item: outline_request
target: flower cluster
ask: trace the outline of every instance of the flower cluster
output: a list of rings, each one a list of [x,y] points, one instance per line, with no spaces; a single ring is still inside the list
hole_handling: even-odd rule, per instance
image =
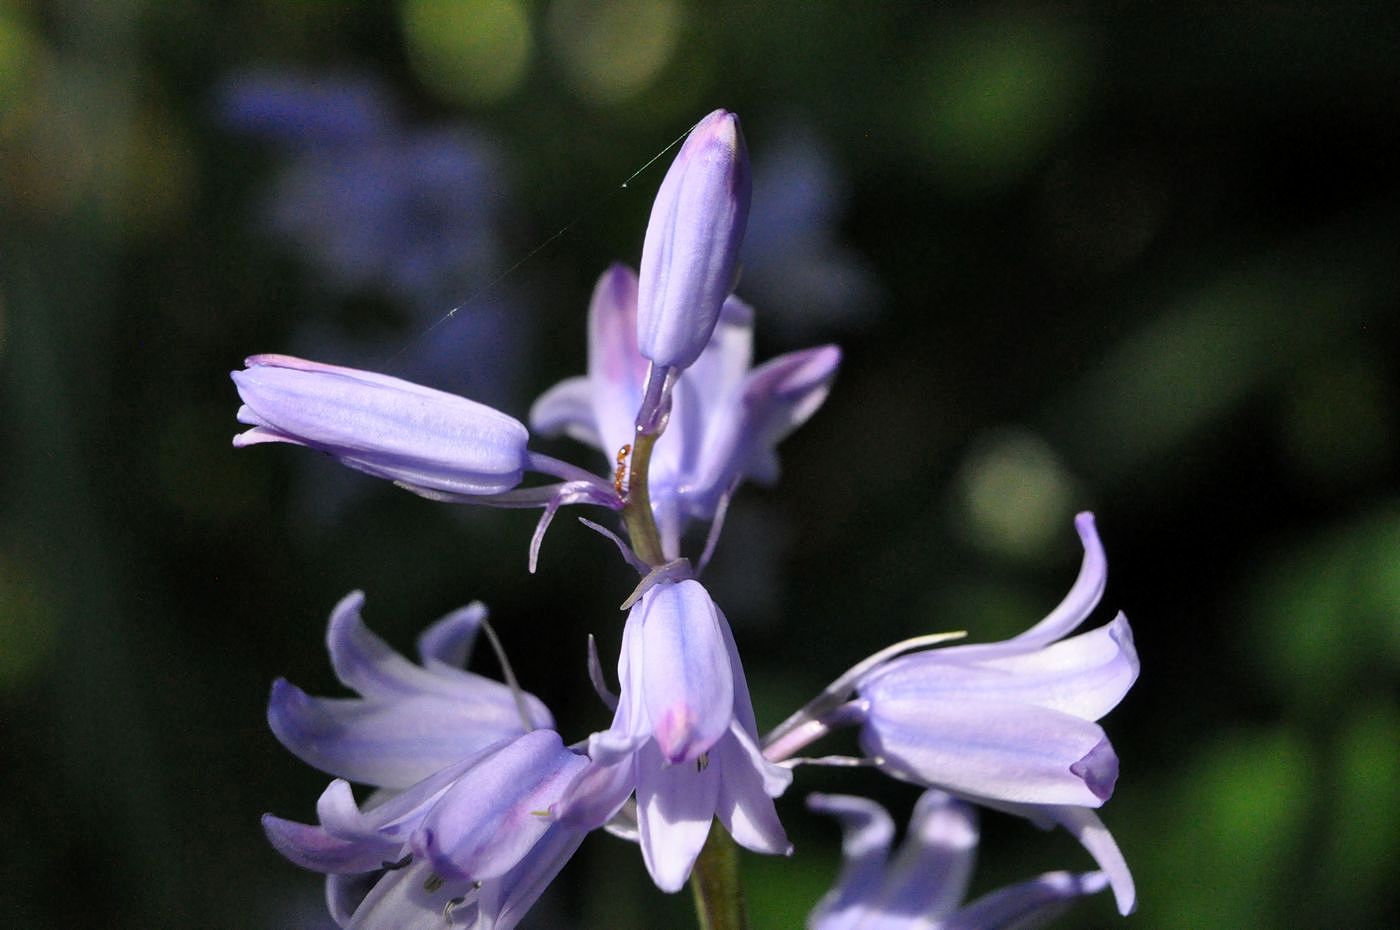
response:
[[[1061,605],[1027,631],[1003,643],[938,646],[959,634],[930,635],[894,645],[858,663],[768,735],[760,735],[733,630],[699,579],[719,534],[730,498],[745,480],[775,481],[778,443],[822,406],[841,361],[834,345],[798,351],[752,367],[752,309],[732,293],[750,197],[749,167],[737,117],[721,109],[694,126],[661,186],[645,237],[639,274],[619,264],[602,274],[590,306],[588,371],[545,392],[524,423],[491,407],[389,376],[275,355],[254,356],[233,377],[243,402],[237,446],[281,441],[320,450],[349,466],[435,500],[544,510],[529,552],[533,567],[544,531],[560,506],[589,505],[617,513],[620,533],[596,523],[641,577],[626,607],[614,695],[591,648],[589,675],[613,722],[576,743],[564,742],[547,707],[517,685],[505,662],[504,684],[462,670],[486,609],[475,604],[432,625],[419,640],[420,665],[399,656],[362,624],[362,595],[347,596],[332,614],[327,642],[337,677],[359,698],[313,698],[284,681],[274,685],[268,716],[273,732],[295,755],[335,777],[317,804],[316,825],[265,816],[267,836],[289,860],[325,874],[332,917],[355,930],[514,927],[590,832],[603,828],[634,841],[657,888],[675,892],[705,863],[709,845],[732,841],[761,854],[793,852],[774,805],[802,764],[856,762],[925,788],[902,848],[891,861],[892,821],[881,807],[857,797],[812,795],[808,805],[842,822],[847,858],[840,879],[810,916],[811,928],[1025,927],[1110,884],[1123,914],[1134,907],[1133,879],[1096,811],[1113,792],[1119,762],[1098,722],[1131,687],[1139,668],[1126,618],[1072,636],[1104,593],[1107,563],[1090,514],[1076,520],[1085,554],[1079,577]],[[961,906],[978,838],[971,803],[1068,829],[1086,847],[1101,869],[1088,874],[1051,873]],[[601,474],[530,449],[535,435],[569,435],[603,452]],[[862,759],[801,758],[799,751],[842,726],[858,730]],[[698,882],[700,905],[716,913],[738,905],[722,879]],[[694,562],[687,553],[686,529],[708,523],[708,538]],[[358,803],[349,782],[376,789]]]

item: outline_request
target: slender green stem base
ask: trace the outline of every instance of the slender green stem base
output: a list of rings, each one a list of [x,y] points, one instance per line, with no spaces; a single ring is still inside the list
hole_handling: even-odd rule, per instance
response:
[[[725,830],[712,822],[710,833],[692,870],[691,884],[701,930],[747,930],[746,912],[739,879],[737,846]],[[651,433],[638,429],[631,448],[620,450],[618,460],[621,466],[630,452],[631,458],[626,500],[622,515],[633,549],[642,560],[652,566],[662,565],[666,560],[650,501],[648,479],[650,458],[660,432]]]
[[[650,458],[659,434],[647,434],[638,430],[631,449],[631,462],[626,501],[622,514],[633,549],[642,560],[653,566],[666,562],[651,506],[649,493],[648,476]]]
[[[691,884],[701,930],[747,930],[746,910],[738,870],[738,849],[734,841],[722,827],[713,823],[708,839],[692,871]]]

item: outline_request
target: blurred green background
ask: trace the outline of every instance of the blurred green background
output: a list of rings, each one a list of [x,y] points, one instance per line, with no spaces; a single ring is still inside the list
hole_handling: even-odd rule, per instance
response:
[[[1100,622],[1122,608],[1135,624],[1143,678],[1106,724],[1123,761],[1117,794],[1102,812],[1138,877],[1140,911],[1121,923],[1106,896],[1079,905],[1059,926],[1161,928],[1394,927],[1400,844],[1400,523],[1396,401],[1400,383],[1400,18],[1374,7],[1262,4],[1186,14],[1153,4],[1070,5],[584,0],[404,0],[398,3],[0,0],[0,792],[5,828],[0,920],[7,927],[320,928],[320,879],[281,860],[261,837],[261,812],[308,820],[325,778],[280,749],[262,720],[269,682],[283,674],[313,693],[338,694],[322,648],[326,613],[348,589],[366,589],[368,623],[403,648],[427,622],[476,597],[488,602],[520,675],[577,738],[608,720],[586,689],[585,633],[614,656],[629,579],[609,546],[566,518],[549,535],[537,576],[524,569],[533,516],[434,505],[288,448],[231,449],[236,398],[226,373],[252,352],[293,350],[408,375],[435,358],[469,375],[483,354],[505,360],[492,400],[523,418],[533,395],[584,366],[584,315],[590,284],[610,260],[637,261],[651,198],[669,156],[619,186],[697,118],[718,105],[740,112],[757,174],[753,278],[760,357],[829,339],[845,346],[846,363],[826,408],[784,446],[782,485],[740,494],[709,579],[741,642],[762,725],[772,726],[850,662],[896,639],[946,628],[999,639],[1036,621],[1069,586],[1079,557],[1072,513],[1094,509],[1113,567]],[[226,90],[251,73],[372,79],[394,108],[394,133],[453,127],[494,152],[460,219],[490,201],[490,245],[469,260],[444,245],[434,291],[329,279],[302,237],[270,228],[269,209],[330,236],[344,220],[287,198],[307,152],[230,124]],[[836,829],[801,808],[808,789],[876,795],[903,821],[915,792],[866,772],[804,771],[780,808],[799,853],[793,861],[746,860],[756,928],[795,928],[836,872]],[[603,835],[589,841],[536,913],[535,927],[689,927],[688,899],[651,890],[634,849]],[[1090,861],[1069,839],[988,814],[976,889]],[[378,190],[373,176],[329,187],[355,205]]]

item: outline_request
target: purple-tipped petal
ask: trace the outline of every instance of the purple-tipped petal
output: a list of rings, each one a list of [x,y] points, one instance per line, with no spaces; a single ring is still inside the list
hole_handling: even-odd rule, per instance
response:
[[[861,733],[861,746],[886,773],[915,783],[942,788],[964,796],[1032,804],[1066,804],[1096,807],[1103,803],[1108,754],[1112,752],[1099,725],[1060,712],[1029,705],[984,701],[949,700],[939,703],[904,696],[888,681],[881,681],[862,693],[871,705]],[[1071,769],[1088,764],[1084,778]]]
[[[553,823],[548,811],[588,761],[565,748],[558,734],[550,730],[535,730],[514,740],[479,762],[453,784],[425,816],[411,840],[415,851],[431,859],[436,873],[445,878],[480,881],[496,878],[513,868]]]
[[[1030,930],[1045,926],[1065,911],[1076,898],[1102,891],[1109,884],[1103,872],[1077,873],[1062,872],[1045,873],[1035,879],[1007,887],[983,896],[955,913],[939,925],[939,930]]]
[[[714,815],[719,790],[720,774],[714,765],[702,768],[695,764],[667,765],[654,744],[648,744],[638,752],[636,790],[640,838],[644,861],[656,886],[666,892],[677,892],[685,883],[708,835]]]
[[[719,616],[706,590],[696,581],[684,581],[673,584],[660,584],[650,589],[636,609],[641,612],[643,698],[654,736],[666,760],[673,763],[692,762],[711,747],[728,729],[734,713],[734,679]]]
[[[501,412],[466,399],[384,375],[277,355],[260,355],[247,358],[247,369],[231,373],[244,404],[237,419],[254,428],[234,438],[236,447],[274,440],[302,445],[328,453],[346,465],[419,492],[482,495],[505,492],[519,484],[525,470],[528,433],[522,424]]]
[[[684,369],[694,362],[708,343],[723,302],[734,285],[738,251],[746,224],[751,193],[748,160],[737,116],[718,109],[694,126],[658,190],[645,237],[640,268],[638,298],[638,342],[641,354],[661,368]]]

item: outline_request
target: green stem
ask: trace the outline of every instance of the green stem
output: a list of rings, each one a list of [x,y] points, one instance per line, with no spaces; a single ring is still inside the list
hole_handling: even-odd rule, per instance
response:
[[[725,830],[712,825],[708,838],[692,870],[691,883],[701,930],[747,930],[747,918],[739,879],[737,846]],[[660,433],[649,433],[638,429],[631,451],[626,501],[622,515],[633,549],[641,559],[653,566],[664,564],[666,560],[651,505],[648,482],[649,462]]]
[[[701,930],[748,930],[743,894],[739,879],[737,846],[725,830],[712,825],[708,839],[692,871],[691,884]]]
[[[660,565],[666,561],[651,506],[648,483],[649,464],[652,452],[660,434],[644,433],[638,430],[632,449],[626,501],[622,514],[633,549],[642,560],[653,566]]]

